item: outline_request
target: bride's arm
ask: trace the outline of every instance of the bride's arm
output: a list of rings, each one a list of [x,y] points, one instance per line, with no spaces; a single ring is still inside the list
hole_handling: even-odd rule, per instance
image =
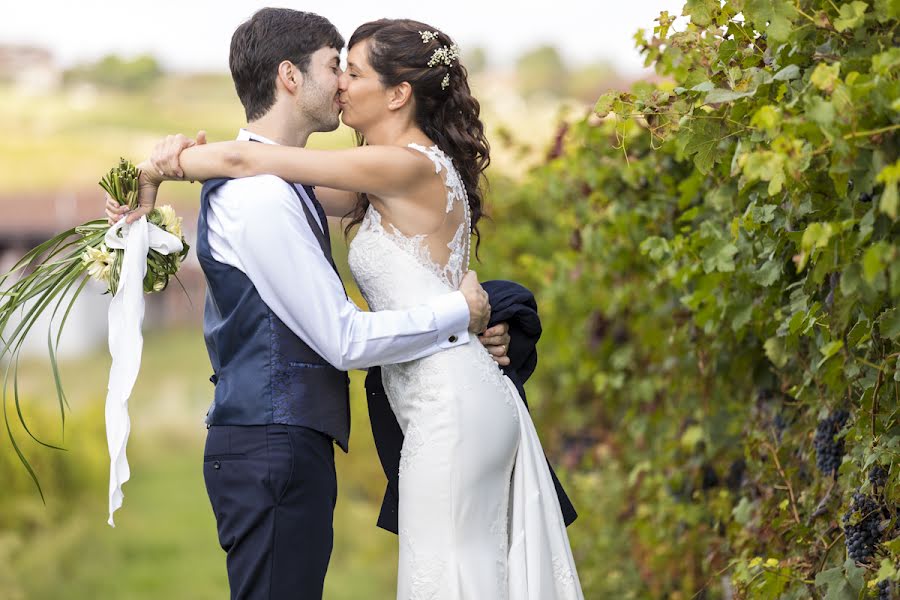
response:
[[[273,174],[289,181],[353,192],[371,193],[380,197],[389,197],[402,194],[431,167],[410,149],[393,146],[367,146],[338,150],[318,150],[239,141],[229,141],[189,147],[180,153],[179,160],[183,179],[202,180],[218,177],[238,178],[263,174]],[[174,173],[165,173],[166,178],[173,178]]]
[[[294,178],[292,168],[282,172],[278,169],[261,168],[257,171],[255,166],[243,166],[241,151],[248,146],[259,147],[264,145],[244,142],[224,142],[226,143],[198,146],[202,148],[213,148],[212,152],[197,153],[188,157],[181,147],[176,150],[155,151],[153,158],[137,165],[140,171],[139,188],[139,207],[131,212],[128,206],[122,206],[107,196],[105,209],[110,225],[127,214],[128,222],[132,222],[149,213],[155,204],[159,186],[163,181],[203,180],[215,177],[238,177],[251,174],[273,173],[285,179],[316,185],[319,178],[307,179]],[[316,195],[327,216],[342,219],[352,211],[358,200],[357,192],[344,190],[331,186],[318,185]],[[408,172],[415,173],[414,161],[406,156],[406,166],[381,178],[386,184],[396,186],[395,190],[402,190]],[[326,176],[340,179],[340,169],[330,165]],[[228,144],[240,144],[236,155],[229,154],[230,150],[221,147]],[[381,146],[371,148],[397,150],[403,153],[404,149]],[[364,176],[347,178],[352,181],[364,180]],[[265,145],[270,148],[287,148]]]
[[[356,192],[352,192],[326,187],[316,187],[315,193],[327,216],[342,219],[350,213],[355,207],[358,201],[358,196]]]

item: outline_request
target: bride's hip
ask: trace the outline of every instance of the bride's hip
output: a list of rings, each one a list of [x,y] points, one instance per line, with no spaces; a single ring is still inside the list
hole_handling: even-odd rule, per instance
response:
[[[428,386],[434,389],[448,390],[487,386],[494,389],[503,389],[503,374],[500,368],[476,338],[467,344],[458,346],[409,362],[386,365],[382,367],[383,379],[395,381],[397,385],[407,388],[423,388]]]
[[[490,373],[482,367],[473,367],[469,364],[469,368],[460,368],[444,373],[427,372],[419,373],[383,371],[383,380],[388,399],[394,412],[403,428],[414,422],[426,426],[458,428],[462,430],[478,430],[501,426],[507,422],[511,428],[517,428],[518,414],[515,404],[518,400],[512,393],[500,371]]]

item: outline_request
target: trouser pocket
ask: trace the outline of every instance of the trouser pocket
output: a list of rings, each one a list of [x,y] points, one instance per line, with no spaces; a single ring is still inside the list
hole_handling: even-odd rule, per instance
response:
[[[295,462],[293,444],[288,426],[274,424],[267,427],[266,433],[269,481],[273,502],[277,505],[281,502],[293,479]]]

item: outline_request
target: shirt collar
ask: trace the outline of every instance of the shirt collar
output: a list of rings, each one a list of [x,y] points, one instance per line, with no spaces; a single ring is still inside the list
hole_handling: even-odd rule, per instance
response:
[[[280,145],[279,143],[274,141],[259,134],[250,131],[244,128],[240,128],[236,141],[249,141],[253,140],[272,145]],[[297,187],[304,187],[300,184],[293,184]]]
[[[250,131],[244,128],[241,128],[237,137],[237,141],[249,141],[253,140],[264,143],[268,144],[277,145],[281,145],[276,142],[261,135]]]

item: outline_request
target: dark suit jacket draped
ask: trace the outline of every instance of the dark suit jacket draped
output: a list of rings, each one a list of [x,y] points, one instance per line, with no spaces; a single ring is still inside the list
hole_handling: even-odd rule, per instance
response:
[[[516,283],[502,280],[483,282],[483,286],[490,298],[491,310],[490,326],[503,322],[509,323],[511,340],[508,353],[511,363],[502,369],[518,389],[521,399],[525,400],[524,384],[533,372],[537,363],[536,345],[542,330],[535,299],[531,291]],[[403,434],[389,403],[382,384],[380,367],[369,368],[365,383],[370,421],[377,451],[387,479],[387,486],[377,525],[396,534],[398,530],[398,476]],[[571,524],[578,516],[552,468],[550,468],[566,525]]]

